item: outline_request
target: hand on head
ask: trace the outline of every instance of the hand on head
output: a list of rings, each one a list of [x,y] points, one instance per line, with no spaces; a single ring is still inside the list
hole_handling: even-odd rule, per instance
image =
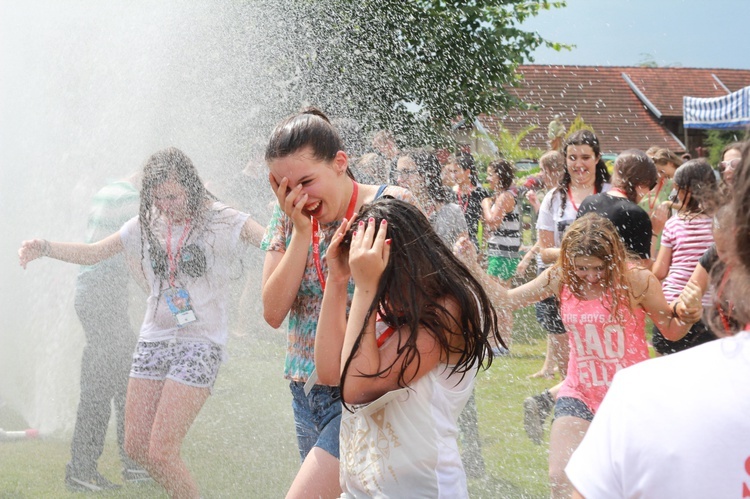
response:
[[[349,266],[357,288],[364,288],[375,289],[388,263],[390,255],[390,239],[386,243],[387,222],[382,220],[379,229],[375,235],[375,219],[371,217],[366,221],[360,219],[357,223],[357,229],[352,235],[349,254]]]
[[[356,213],[351,220],[343,219],[341,224],[335,232],[329,245],[326,251],[326,259],[328,267],[328,281],[348,281],[351,274],[349,266],[348,257],[340,247],[342,240],[356,218]]]

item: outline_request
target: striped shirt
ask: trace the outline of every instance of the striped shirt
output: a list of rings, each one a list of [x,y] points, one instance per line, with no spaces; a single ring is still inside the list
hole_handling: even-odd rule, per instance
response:
[[[487,255],[493,257],[516,258],[520,257],[520,247],[522,243],[522,230],[520,205],[517,201],[515,193],[511,192],[514,198],[514,205],[513,209],[505,214],[501,225],[494,230],[490,235],[488,242]]]
[[[699,262],[701,257],[714,241],[712,229],[712,220],[708,217],[686,219],[678,215],[670,218],[666,223],[663,231],[661,245],[672,249],[672,255],[668,274],[662,283],[665,298],[670,302],[677,298],[684,288]],[[704,306],[712,305],[708,292],[702,299]]]

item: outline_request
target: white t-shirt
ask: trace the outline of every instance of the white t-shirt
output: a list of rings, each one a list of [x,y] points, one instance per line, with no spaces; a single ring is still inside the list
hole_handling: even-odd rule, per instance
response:
[[[747,497],[750,492],[750,332],[742,332],[735,336],[714,341],[671,355],[642,362],[619,372],[578,449],[573,454],[566,468],[567,475],[578,491],[586,498],[702,498]]]
[[[448,376],[450,367],[440,364],[409,387],[389,392],[371,403],[355,407],[355,412],[342,411],[340,438],[340,481],[344,498],[393,497],[462,499],[468,497],[467,483],[457,444],[457,420],[473,390],[476,370],[469,370],[459,383],[460,375]]]
[[[575,221],[577,216],[577,209],[567,196],[566,192],[554,189],[547,192],[541,204],[536,225],[537,230],[546,230],[554,233],[554,241],[555,247],[560,247],[562,238],[567,227]],[[602,192],[607,192],[611,184],[603,183]],[[566,199],[565,208],[561,212],[562,200],[564,196]]]
[[[248,247],[239,236],[248,215],[214,201],[208,212],[204,224],[189,231],[182,247],[184,253],[187,249],[197,255],[201,253],[205,256],[204,271],[195,276],[189,276],[186,272],[178,271],[174,286],[187,291],[191,307],[197,320],[178,327],[175,317],[167,306],[165,293],[170,287],[169,279],[156,277],[149,253],[149,245],[147,241],[142,242],[140,225],[137,216],[125,223],[119,233],[127,255],[131,258],[141,262],[141,268],[150,288],[145,317],[141,328],[139,340],[151,342],[169,340],[174,338],[209,341],[221,345],[226,345],[228,333],[229,280],[239,278],[242,272],[240,259]],[[161,217],[153,222],[153,231],[164,252],[166,247],[167,225]],[[184,225],[172,226],[171,242],[172,250],[176,249],[185,229]]]

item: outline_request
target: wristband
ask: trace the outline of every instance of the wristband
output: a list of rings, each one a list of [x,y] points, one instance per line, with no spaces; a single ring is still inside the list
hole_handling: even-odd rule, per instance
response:
[[[42,255],[43,257],[47,257],[49,256],[50,248],[50,244],[48,240],[44,239],[43,241],[42,239]]]
[[[678,298],[674,303],[672,307],[672,316],[679,319],[679,316],[677,312],[677,305],[680,301]]]

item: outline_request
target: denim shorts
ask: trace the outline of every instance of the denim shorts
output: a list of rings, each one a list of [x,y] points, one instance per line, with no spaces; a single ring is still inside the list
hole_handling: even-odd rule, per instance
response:
[[[590,422],[594,419],[594,414],[584,402],[579,399],[572,397],[558,397],[555,403],[554,412],[554,417],[555,419],[566,416],[573,416]]]
[[[566,333],[565,327],[562,321],[559,308],[559,304],[557,298],[553,296],[540,301],[535,304],[536,318],[538,322],[548,334],[562,334]]]
[[[314,385],[308,396],[304,395],[304,383],[292,381],[289,386],[292,393],[292,405],[296,427],[296,431],[301,461],[303,461],[313,447],[319,447],[338,459],[339,455],[339,434],[341,419],[342,407],[340,391],[338,387],[322,385]]]
[[[200,341],[181,341],[169,340],[156,342],[138,341],[134,355],[130,373],[133,378],[147,379],[161,381],[168,379],[190,386],[212,389],[222,360],[223,347],[213,343]]]

